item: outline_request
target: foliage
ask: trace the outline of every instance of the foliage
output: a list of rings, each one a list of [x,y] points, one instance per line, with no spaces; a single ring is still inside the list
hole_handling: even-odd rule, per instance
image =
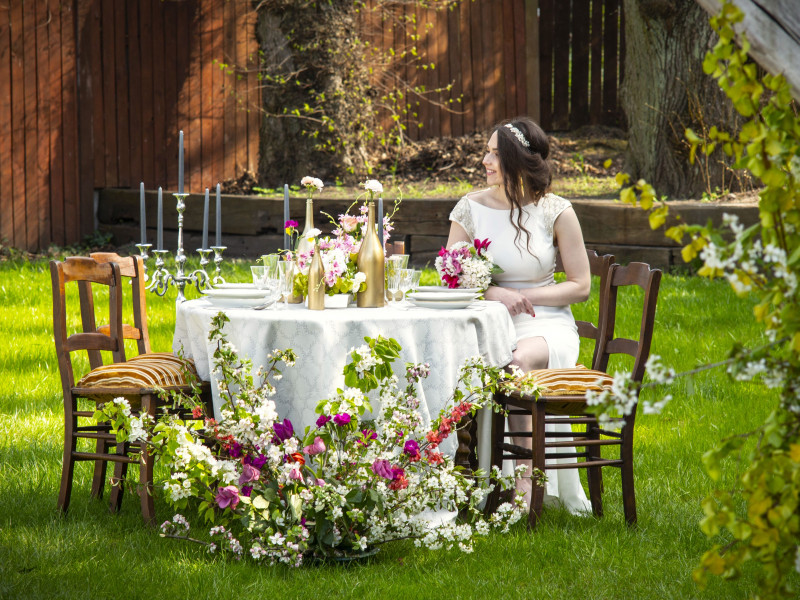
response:
[[[734,26],[742,20],[742,12],[727,0],[711,22],[720,39],[704,60],[704,71],[715,78],[741,115],[747,119],[737,136],[711,127],[707,139],[687,130],[693,160],[698,151],[706,155],[720,150],[735,159],[735,168],[748,170],[764,184],[759,203],[760,222],[746,230],[732,215],[724,217],[725,232],[711,225],[672,224],[665,233],[677,242],[689,238],[681,253],[687,262],[698,257],[704,263],[698,274],[709,278],[724,277],[740,296],[755,295],[754,318],[764,329],[769,345],[749,351],[738,345],[732,351],[728,370],[737,380],[757,379],[780,392],[781,404],[754,432],[725,439],[703,458],[709,474],[716,481],[722,476],[724,458],[739,455],[747,466],[736,488],[717,491],[703,501],[702,531],[717,541],[703,557],[694,577],[702,585],[708,585],[708,574],[731,578],[740,576],[745,562],[756,561],[761,567],[759,598],[795,598],[798,590],[790,584],[789,573],[800,568],[800,362],[800,304],[797,291],[800,261],[800,120],[787,83],[781,75],[758,75],[757,66],[748,60],[749,43],[742,34],[737,48]],[[656,202],[655,190],[643,180],[623,192],[622,200],[649,210],[653,229],[666,224],[669,212],[666,204]],[[743,450],[749,437],[757,440],[752,449]],[[738,509],[744,500],[745,513]]]
[[[253,375],[250,361],[240,358],[222,332],[228,318],[221,312],[214,319],[209,341],[216,346],[214,362],[223,401],[220,421],[206,417],[204,431],[172,415],[163,415],[152,429],[154,453],[171,471],[164,487],[177,510],[194,509],[213,526],[208,535],[218,543],[189,538],[189,522],[181,514],[161,526],[164,535],[206,544],[211,551],[225,550],[240,558],[246,551],[254,560],[300,566],[306,558],[345,556],[391,541],[414,538],[418,545],[434,549],[454,546],[469,553],[474,535],[486,535],[493,528],[505,531],[523,515],[523,498],[505,504],[490,517],[484,518],[477,506],[491,489],[484,479],[465,476],[437,446],[456,430],[463,417],[482,407],[500,408],[491,401],[493,392],[512,383],[512,376],[499,368],[486,366],[480,358],[470,359],[461,369],[451,406],[427,429],[419,412],[418,385],[428,374],[428,365],[406,364],[406,387],[400,388],[391,368],[401,349],[395,339],[365,338],[366,344],[350,352],[352,361],[345,370],[346,387],[319,402],[317,423],[300,434],[287,418],[280,422],[272,396],[277,392],[271,380],[279,378],[278,362],[292,367],[296,358],[291,350],[272,352],[268,367]],[[122,400],[106,404],[99,415],[110,422],[113,430],[138,431],[121,421],[130,416]],[[373,410],[367,392],[377,390],[381,405],[373,423],[363,420]],[[469,516],[469,523],[442,517],[441,511],[456,511]],[[503,478],[494,473],[504,487],[513,485],[513,477]]]

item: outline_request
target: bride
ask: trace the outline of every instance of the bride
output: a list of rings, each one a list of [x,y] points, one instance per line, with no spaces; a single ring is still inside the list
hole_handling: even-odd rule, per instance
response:
[[[493,284],[485,294],[486,299],[499,301],[507,307],[515,326],[517,346],[511,363],[524,371],[545,368],[575,367],[579,351],[579,337],[569,304],[586,301],[590,290],[590,271],[579,221],[569,201],[547,192],[552,179],[548,162],[549,146],[547,135],[532,119],[521,117],[498,125],[493,129],[483,161],[489,188],[469,193],[460,200],[450,215],[451,225],[448,248],[457,242],[488,238],[491,242],[490,252],[503,271],[493,277]],[[590,511],[590,504],[581,485],[577,470],[548,471],[545,493],[545,503],[559,502],[572,512]],[[531,416],[513,415],[509,417],[509,428],[514,431],[531,430]],[[566,276],[566,281],[555,283],[553,275],[557,248],[560,253]],[[517,479],[517,488],[526,494],[526,500],[530,502],[531,478]],[[531,438],[514,438],[515,445],[531,448]],[[570,426],[547,426],[550,432],[562,427],[568,430]]]

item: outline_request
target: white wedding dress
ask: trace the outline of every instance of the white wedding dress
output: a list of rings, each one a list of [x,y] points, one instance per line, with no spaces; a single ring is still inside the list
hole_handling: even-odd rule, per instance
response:
[[[515,243],[516,231],[509,220],[509,210],[490,208],[471,200],[469,194],[460,200],[451,213],[450,220],[462,226],[471,239],[489,239],[491,243],[488,249],[495,262],[504,272],[493,276],[493,282],[500,286],[519,289],[554,285],[554,271],[556,250],[553,241],[553,226],[561,212],[571,206],[571,202],[549,193],[535,205],[530,203],[522,208],[522,227],[531,233],[528,251],[524,250],[527,239],[523,232]],[[544,337],[549,350],[549,368],[575,367],[579,351],[579,338],[570,306],[551,307],[534,305],[535,318],[525,313],[512,317],[518,340],[533,337]],[[572,512],[583,512],[592,510],[576,469],[546,471],[545,504],[559,503]],[[546,431],[570,431],[570,425],[546,425]],[[570,462],[576,459],[556,459],[555,462]],[[516,212],[511,217],[517,222]]]

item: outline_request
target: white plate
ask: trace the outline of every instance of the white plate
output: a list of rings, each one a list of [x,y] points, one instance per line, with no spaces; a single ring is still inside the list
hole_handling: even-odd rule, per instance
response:
[[[460,290],[453,290],[452,293],[448,293],[444,294],[439,292],[432,292],[420,291],[411,293],[407,296],[411,299],[425,301],[435,301],[440,302],[473,300],[476,296],[475,292]]]
[[[485,291],[481,288],[449,288],[445,286],[419,286],[416,291],[422,292],[426,292],[442,294],[453,294],[466,293],[479,294]]]
[[[253,283],[222,283],[222,284],[215,285],[213,289],[219,289],[217,290],[226,289],[255,289]]]
[[[262,299],[267,295],[267,291],[255,289],[253,286],[249,288],[223,288],[225,289],[213,288],[205,290],[202,292],[208,299]]]
[[[473,299],[463,300],[425,300],[411,299],[411,302],[418,307],[436,309],[462,309],[466,308],[472,304],[474,300]]]

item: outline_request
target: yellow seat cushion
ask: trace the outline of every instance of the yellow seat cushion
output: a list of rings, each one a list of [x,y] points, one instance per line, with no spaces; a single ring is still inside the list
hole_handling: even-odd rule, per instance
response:
[[[154,389],[154,388],[173,389],[187,385],[186,373],[197,376],[193,361],[187,359],[183,359],[168,353],[151,353],[130,358],[127,362],[104,365],[92,370],[78,381],[76,388],[123,388],[127,390]],[[101,393],[88,396],[97,401],[107,401],[120,394],[110,395]],[[121,394],[131,400],[133,398],[127,394]]]
[[[548,396],[583,395],[588,391],[599,392],[610,389],[613,383],[613,378],[605,372],[588,369],[580,365],[573,368],[546,369],[534,370],[525,374],[526,379],[531,378],[539,386],[541,395]]]

